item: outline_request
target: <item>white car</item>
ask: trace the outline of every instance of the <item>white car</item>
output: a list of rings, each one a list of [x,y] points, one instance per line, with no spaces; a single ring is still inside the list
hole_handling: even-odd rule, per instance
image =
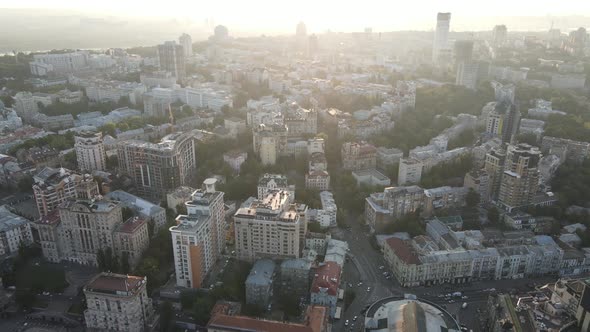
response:
[[[350,325],[349,324],[349,320],[346,320],[344,324],[346,326]]]

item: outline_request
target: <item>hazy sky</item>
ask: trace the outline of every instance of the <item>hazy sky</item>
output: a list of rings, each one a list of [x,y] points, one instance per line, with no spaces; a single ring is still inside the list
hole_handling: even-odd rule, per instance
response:
[[[492,1],[464,0],[298,0],[289,1],[273,0],[104,0],[0,0],[0,8],[41,8],[64,9],[105,14],[116,16],[169,17],[180,19],[189,19],[202,22],[206,18],[213,18],[215,22],[247,30],[267,29],[271,31],[284,31],[288,27],[292,30],[297,21],[303,20],[307,24],[309,32],[321,32],[327,29],[342,31],[358,30],[369,26],[377,30],[403,30],[414,29],[427,30],[433,28],[437,11],[449,11],[453,14],[451,27],[468,28],[472,23],[477,24],[477,17],[583,15],[590,16],[590,0],[496,0]]]

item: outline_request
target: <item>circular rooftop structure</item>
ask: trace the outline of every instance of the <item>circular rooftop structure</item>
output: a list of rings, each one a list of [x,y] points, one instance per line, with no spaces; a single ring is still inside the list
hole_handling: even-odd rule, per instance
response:
[[[418,299],[414,299],[399,297],[389,297],[378,301],[370,306],[366,313],[364,325],[365,331],[384,332],[417,332],[440,331],[460,331],[460,327],[457,321],[443,308],[429,301]]]

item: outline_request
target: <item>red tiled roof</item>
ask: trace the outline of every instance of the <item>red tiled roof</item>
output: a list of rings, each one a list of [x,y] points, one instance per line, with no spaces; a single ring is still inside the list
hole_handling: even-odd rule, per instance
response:
[[[394,237],[385,240],[387,244],[400,259],[407,264],[420,264],[418,256],[409,243],[410,242]]]
[[[144,219],[135,217],[130,217],[125,223],[121,224],[121,225],[118,230],[120,232],[128,233],[132,233],[136,231],[141,226],[147,222]]]
[[[240,331],[273,332],[277,331],[284,332],[320,332],[324,331],[324,323],[326,318],[327,312],[326,308],[321,306],[309,306],[303,323],[292,323],[266,320],[243,316],[232,316],[224,314],[214,314],[206,326],[211,329],[216,329],[224,331]]]
[[[99,292],[131,292],[136,290],[140,288],[144,279],[144,278],[137,276],[131,276],[119,274],[109,273],[101,273],[92,280],[86,285],[86,289],[90,291]]]
[[[320,289],[327,289],[328,295],[336,296],[338,292],[338,285],[339,287],[341,269],[339,265],[335,262],[327,262],[316,269],[316,274],[313,280],[312,285],[311,292],[316,293],[320,292]]]
[[[52,225],[57,223],[60,222],[61,218],[60,220],[59,210],[57,209],[55,209],[45,216],[40,219],[39,222],[41,224],[47,224]]]

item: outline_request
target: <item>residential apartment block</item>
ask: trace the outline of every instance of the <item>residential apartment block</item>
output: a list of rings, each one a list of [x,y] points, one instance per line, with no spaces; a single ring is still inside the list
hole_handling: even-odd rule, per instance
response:
[[[120,169],[132,177],[135,183],[137,191],[140,196],[155,199],[160,199],[178,187],[187,184],[196,171],[197,163],[195,152],[195,139],[191,133],[175,133],[164,137],[159,143],[151,143],[135,140],[121,141],[118,146],[118,157]]]
[[[147,295],[146,284],[147,286],[147,279],[142,277],[108,273],[103,272],[96,276],[85,286],[83,290],[86,300],[87,308],[84,312],[84,319],[86,326],[89,330],[99,330],[120,331],[139,332],[148,330],[152,320],[154,312],[151,300]]]
[[[267,308],[272,301],[273,295],[273,285],[275,277],[275,273],[276,265],[271,259],[263,259],[255,262],[245,282],[246,298],[246,303],[255,305],[261,308]]]
[[[145,220],[133,217],[123,223],[122,216],[122,207],[119,203],[103,199],[79,199],[64,201],[59,207],[59,218],[52,216],[42,219],[38,223],[42,246],[47,248],[48,257],[57,262],[65,260],[80,264],[93,265],[98,265],[98,251],[110,250],[121,259],[127,259],[132,268],[137,264],[143,252],[149,245],[148,225]]]
[[[452,231],[438,220],[432,220],[427,225],[427,236],[418,236],[410,240],[406,240],[394,237],[387,239],[384,248],[384,255],[395,276],[402,286],[409,287],[423,285],[430,285],[446,283],[463,283],[475,280],[487,280],[514,279],[558,273],[562,266],[564,251],[550,236],[530,236],[514,237],[518,234],[505,233],[503,237],[492,234],[484,234],[478,231],[466,231],[460,232]]]
[[[371,169],[376,167],[376,163],[377,149],[371,144],[362,141],[360,142],[346,142],[342,144],[341,153],[343,168],[347,170],[354,170]]]
[[[75,134],[75,148],[79,170],[90,172],[97,170],[102,171],[106,170],[106,155],[101,132],[93,132],[83,131]]]
[[[5,205],[0,206],[0,257],[12,255],[16,255],[21,246],[27,246],[33,243],[33,237],[28,220],[11,212]]]
[[[422,174],[423,167],[423,163],[419,160],[415,158],[402,158],[399,163],[398,176],[398,185],[417,184],[420,182]]]
[[[206,179],[204,183],[204,189],[196,190],[192,195],[191,201],[186,201],[187,215],[179,215],[176,219],[177,225],[170,228],[176,274],[176,282],[178,286],[190,288],[200,288],[204,279],[216,261],[220,257],[225,245],[225,230],[224,193],[216,190],[215,185],[215,179]]]
[[[81,176],[70,171],[64,168],[55,168],[45,167],[40,172],[33,176],[33,190],[36,203],[39,214],[42,217],[48,214],[62,203],[68,199],[76,197],[76,185],[81,181]]]
[[[289,192],[282,190],[269,191],[267,196],[261,200],[255,200],[249,206],[238,209],[234,216],[236,254],[241,259],[252,261],[258,258],[270,257],[275,258],[298,258],[300,254],[300,243],[304,234],[301,230],[305,226],[296,205],[290,203],[292,200]]]

